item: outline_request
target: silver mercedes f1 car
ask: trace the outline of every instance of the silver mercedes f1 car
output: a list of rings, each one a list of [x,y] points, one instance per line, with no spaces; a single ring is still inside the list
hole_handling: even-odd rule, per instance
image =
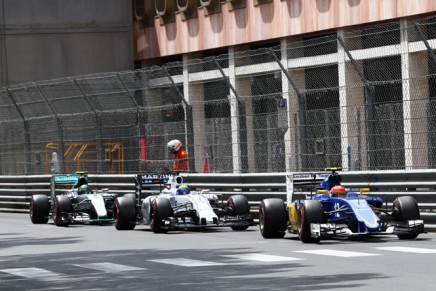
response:
[[[51,217],[56,226],[67,226],[74,223],[99,224],[113,221],[113,203],[118,194],[109,192],[107,188],[97,191],[91,191],[88,185],[88,178],[86,172],[77,172],[76,174],[70,175],[56,175],[52,176],[50,186],[50,197],[43,194],[32,195],[30,202],[30,218],[33,224],[43,224],[48,222]],[[64,186],[63,190],[57,189]],[[61,191],[61,194],[56,194]]]

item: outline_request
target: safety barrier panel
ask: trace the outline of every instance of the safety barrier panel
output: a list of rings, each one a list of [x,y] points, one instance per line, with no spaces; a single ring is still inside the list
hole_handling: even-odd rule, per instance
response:
[[[412,196],[417,200],[421,213],[421,217],[424,221],[428,230],[436,229],[436,170],[399,170],[395,171],[374,171],[342,172],[342,184],[347,188],[355,190],[362,188],[370,188],[370,193],[381,197],[385,202],[387,208],[391,207],[393,200],[399,196]],[[183,181],[193,188],[209,188],[212,193],[221,194],[224,199],[234,194],[244,194],[250,202],[252,214],[257,215],[258,206],[261,200],[268,197],[277,197],[286,200],[286,173],[263,173],[259,174],[181,174]],[[50,175],[35,175],[31,176],[0,176],[0,212],[15,212],[28,213],[30,197],[34,194],[44,194],[49,195],[50,183]],[[135,192],[136,188],[137,175],[132,174],[124,175],[93,175],[89,174],[90,186],[95,189],[108,188],[113,192],[122,194]],[[313,187],[294,185],[296,197],[303,197],[315,192]],[[161,185],[150,185],[142,192],[144,196],[160,192]]]

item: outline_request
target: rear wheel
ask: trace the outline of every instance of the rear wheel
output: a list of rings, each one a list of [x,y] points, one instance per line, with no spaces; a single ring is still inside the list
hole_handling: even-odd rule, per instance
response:
[[[134,193],[126,193],[128,194],[124,194],[123,197],[126,198],[134,200],[136,204],[136,194]]]
[[[56,226],[68,226],[69,224],[69,215],[72,211],[72,204],[71,199],[67,196],[61,195],[59,195],[55,197],[53,219]]]
[[[133,230],[136,225],[136,201],[133,197],[125,195],[124,197],[118,197],[114,202],[114,225],[117,230]]]
[[[250,213],[250,208],[249,203],[246,197],[242,195],[233,195],[228,199],[227,204],[232,210],[232,215],[243,216],[248,216]],[[234,230],[244,230],[248,229],[249,225],[247,224],[248,225],[235,226],[230,227]]]
[[[304,243],[316,243],[320,241],[320,237],[316,238],[311,236],[311,231],[310,227],[311,223],[322,223],[325,221],[324,216],[324,210],[321,201],[315,200],[304,200],[300,205],[299,209],[298,230],[300,240]]]
[[[287,225],[287,217],[286,208],[283,200],[278,198],[269,198],[261,201],[259,212],[259,226],[261,234],[265,238],[282,238],[284,237]]]
[[[416,201],[413,197],[409,196],[401,196],[403,197],[398,197],[394,200],[393,205],[393,214],[396,218],[397,221],[401,221],[403,222],[411,220],[420,220],[420,214],[418,205]],[[417,232],[413,232],[404,234],[399,234],[397,235],[399,239],[415,239],[419,234],[418,230]]]
[[[32,195],[31,199],[30,200],[30,218],[32,223],[35,224],[45,224],[48,222],[49,218],[50,204],[47,196],[45,195]]]
[[[167,231],[168,230],[164,228],[164,222],[165,220],[173,215],[173,213],[171,205],[169,199],[158,197],[151,201],[151,209],[152,209],[150,226],[151,230],[155,233],[166,233]]]

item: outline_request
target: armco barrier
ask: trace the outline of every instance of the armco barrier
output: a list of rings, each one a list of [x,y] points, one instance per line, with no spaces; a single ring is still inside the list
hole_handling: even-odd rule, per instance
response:
[[[34,194],[44,194],[50,197],[50,175],[33,175],[29,176],[0,176],[0,212],[29,212],[29,207],[30,197]],[[135,187],[136,175],[90,175],[90,186],[93,188],[107,188],[121,194],[135,192]]]
[[[409,195],[414,197],[418,202],[422,217],[428,230],[436,229],[436,170],[399,170],[395,171],[374,171],[342,172],[342,184],[349,189],[370,188],[372,193],[381,197],[386,201],[386,207],[390,207],[395,197]],[[243,194],[248,198],[253,214],[257,215],[257,209],[261,200],[267,197],[278,197],[286,200],[286,173],[264,173],[260,174],[181,174],[185,183],[189,184],[191,188],[210,188],[212,193],[222,194],[224,199],[233,194]],[[39,175],[35,176],[0,176],[0,212],[28,212],[30,197],[34,194],[49,194],[50,175]],[[135,192],[136,186],[136,175],[90,175],[90,187],[95,188],[108,188],[112,191],[122,194]],[[159,192],[159,185],[151,186],[144,189],[145,195]],[[294,187],[303,195],[310,194],[311,189]]]

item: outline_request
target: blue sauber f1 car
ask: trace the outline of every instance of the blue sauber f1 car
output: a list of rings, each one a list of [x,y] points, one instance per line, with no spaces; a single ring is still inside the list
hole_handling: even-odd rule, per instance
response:
[[[262,201],[259,210],[259,225],[261,233],[264,238],[277,238],[284,237],[286,231],[297,234],[303,243],[315,243],[323,239],[337,237],[347,237],[351,239],[364,238],[369,236],[384,235],[395,235],[402,239],[415,239],[419,234],[424,232],[424,224],[420,217],[418,205],[415,199],[410,196],[404,196],[398,197],[393,201],[392,208],[388,209],[381,198],[369,194],[369,189],[362,189],[358,192],[348,191],[341,185],[341,176],[335,171],[340,168],[328,168],[332,174],[324,173],[293,174],[288,176],[287,186],[288,190],[287,206],[281,198],[269,198]],[[294,186],[311,186],[316,185],[321,182],[315,193],[309,195],[304,199],[293,200]]]

